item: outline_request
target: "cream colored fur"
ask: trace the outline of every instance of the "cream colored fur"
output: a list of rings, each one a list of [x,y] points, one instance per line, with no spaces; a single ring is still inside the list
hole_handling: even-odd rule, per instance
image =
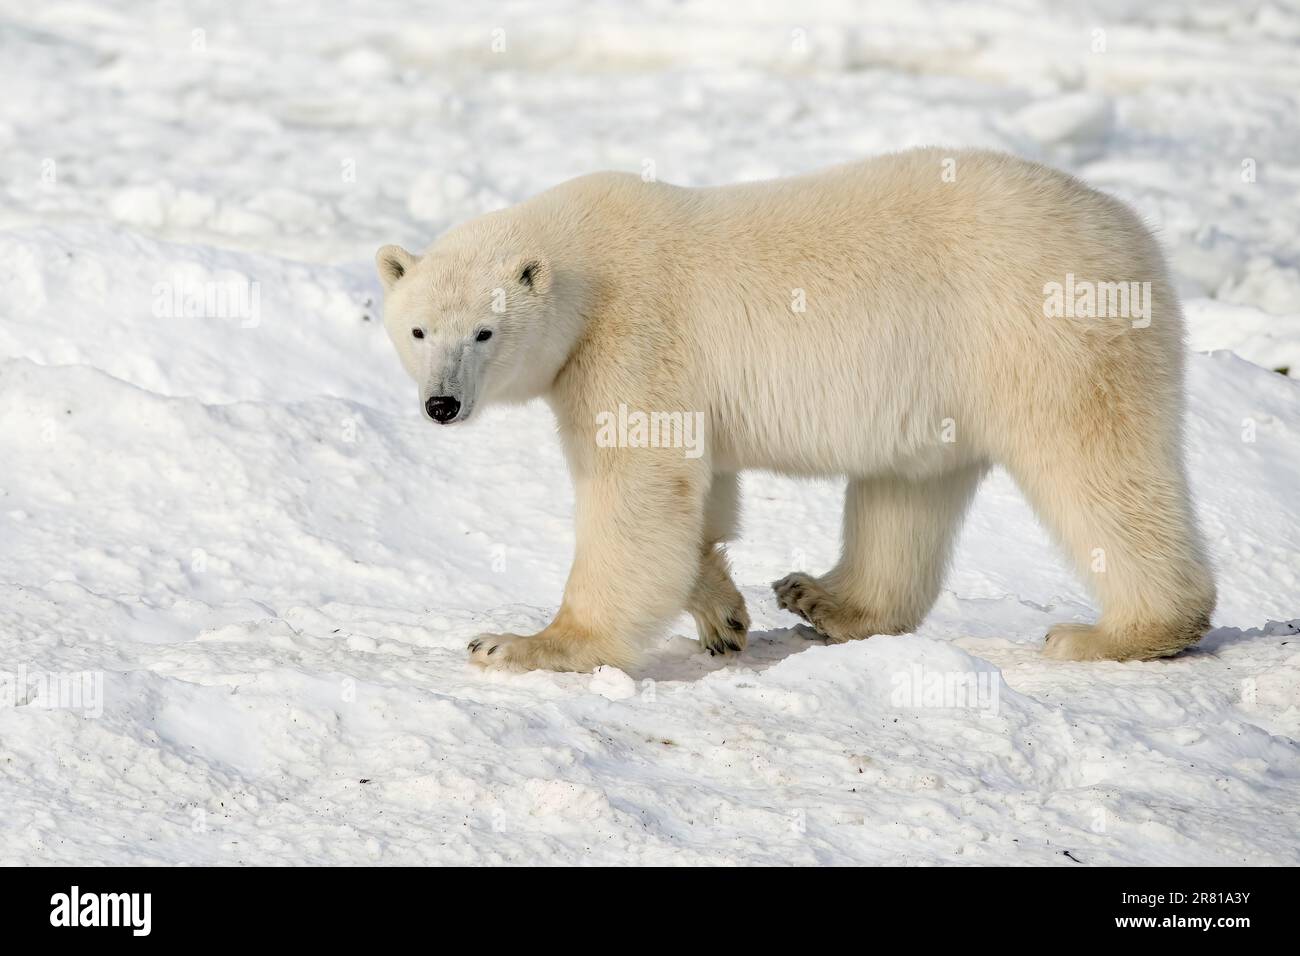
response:
[[[1101,602],[1096,625],[1057,625],[1048,635],[1044,653],[1058,659],[1143,659],[1174,653],[1200,638],[1215,603],[1214,586],[1192,518],[1182,454],[1183,321],[1156,242],[1127,206],[1055,170],[1000,154],[926,149],[900,153],[792,179],[692,190],[613,173],[583,177],[454,229],[420,257],[386,246],[377,257],[386,288],[386,325],[421,395],[454,394],[470,417],[484,402],[545,398],[554,411],[577,492],[577,548],[562,604],[553,622],[536,635],[483,635],[470,644],[472,662],[489,667],[589,670],[600,664],[624,665],[683,608],[694,615],[704,647],[715,653],[741,648],[749,621],[721,547],[737,531],[736,473],[746,469],[849,478],[841,561],[821,578],[795,573],[774,585],[779,602],[834,642],[916,629],[938,594],[962,517],[984,473],[995,463],[1009,470]],[[597,415],[619,408],[703,413],[706,439],[700,458],[674,448],[597,447]],[[1045,318],[1044,287],[1069,275],[1091,282],[1150,281],[1154,306],[1149,325],[1126,317]],[[484,327],[494,336],[480,347],[472,336]]]

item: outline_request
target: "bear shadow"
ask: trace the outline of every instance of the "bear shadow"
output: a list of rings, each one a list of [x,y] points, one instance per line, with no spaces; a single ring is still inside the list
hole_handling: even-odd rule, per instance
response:
[[[663,645],[647,653],[639,664],[626,672],[636,680],[693,682],[728,668],[760,673],[791,656],[815,646],[834,646],[809,626],[800,624],[791,627],[748,632],[746,649],[741,653],[712,656],[701,651],[698,641],[678,634]],[[1228,647],[1262,639],[1274,639],[1283,645],[1294,643],[1300,647],[1300,618],[1284,621],[1268,621],[1262,626],[1247,628],[1221,626],[1211,629],[1198,643],[1173,656],[1149,663],[1193,661],[1203,657],[1214,657]],[[1041,646],[1038,642],[1021,644],[1017,645],[1037,656]],[[1095,664],[1106,665],[1114,662],[1100,661]]]
[[[1234,644],[1240,644],[1260,639],[1276,638],[1282,646],[1294,644],[1300,648],[1300,618],[1283,621],[1270,620],[1261,626],[1248,628],[1240,628],[1232,626],[1222,626],[1216,627],[1207,632],[1198,643],[1186,649],[1170,660],[1193,659],[1200,656],[1212,656]]]
[[[731,668],[746,671],[761,672],[793,655],[815,646],[825,646],[829,641],[806,625],[800,624],[793,627],[749,631],[745,649],[740,653],[721,654],[714,656],[702,651],[697,640],[677,634],[663,645],[646,653],[640,663],[626,671],[635,680],[694,682],[713,673]]]

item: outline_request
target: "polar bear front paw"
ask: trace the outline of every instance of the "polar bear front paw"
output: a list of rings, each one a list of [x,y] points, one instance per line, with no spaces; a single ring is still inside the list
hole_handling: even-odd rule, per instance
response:
[[[469,662],[484,669],[518,671],[543,670],[587,673],[604,664],[626,667],[635,656],[616,645],[605,642],[597,642],[547,628],[535,635],[501,634],[481,634],[468,643]]]
[[[736,594],[738,603],[734,605],[719,605],[704,609],[691,609],[695,621],[701,647],[712,656],[729,653],[738,653],[744,650],[750,625],[750,619],[742,599]]]
[[[507,650],[513,643],[528,639],[522,635],[504,633],[500,634],[480,634],[468,643],[469,662],[484,668],[507,669],[525,669],[514,667],[512,657]]]

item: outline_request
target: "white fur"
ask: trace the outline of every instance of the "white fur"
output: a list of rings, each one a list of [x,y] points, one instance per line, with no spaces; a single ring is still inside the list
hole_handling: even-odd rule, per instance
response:
[[[556,620],[536,636],[486,635],[471,643],[471,658],[486,666],[587,670],[601,663],[628,665],[641,645],[684,607],[695,616],[704,646],[714,653],[740,647],[749,622],[720,545],[737,532],[736,474],[745,469],[849,477],[842,559],[822,578],[793,574],[775,585],[779,601],[834,641],[912,630],[936,598],[960,521],[984,473],[995,462],[1006,467],[1102,601],[1098,625],[1054,627],[1045,650],[1052,657],[1132,659],[1173,653],[1200,637],[1214,605],[1214,587],[1193,522],[1182,460],[1183,325],[1156,242],[1127,206],[1055,170],[1000,154],[926,149],[892,155],[787,180],[690,190],[614,173],[583,177],[452,230],[419,258],[389,246],[378,255],[386,287],[386,326],[424,399],[452,387],[471,412],[487,401],[545,397],[555,412],[577,491],[577,551]],[[677,448],[599,448],[595,417],[622,404],[634,410],[703,413],[706,453],[693,459]],[[1151,282],[1153,317],[1047,318],[1044,287],[1069,275],[1091,282]],[[465,351],[475,328],[493,327],[491,349]],[[532,287],[516,280],[526,262],[536,267]],[[409,337],[417,324],[431,333],[420,343]]]

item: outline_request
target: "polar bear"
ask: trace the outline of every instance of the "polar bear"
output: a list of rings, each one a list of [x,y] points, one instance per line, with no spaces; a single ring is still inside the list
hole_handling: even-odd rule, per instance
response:
[[[715,654],[742,650],[750,621],[723,548],[738,529],[737,474],[747,469],[848,479],[840,559],[821,577],[794,572],[773,585],[779,603],[833,642],[914,631],[936,599],[963,515],[990,466],[1006,467],[1100,600],[1099,621],[1053,625],[1043,651],[1058,660],[1147,659],[1172,654],[1200,639],[1215,604],[1215,588],[1192,515],[1182,453],[1183,320],[1157,244],[1135,214],[1122,203],[1048,167],[992,152],[919,149],[785,179],[712,188],[683,188],[617,173],[588,175],[454,228],[419,257],[391,244],[377,253],[388,331],[428,418],[442,424],[469,422],[485,404],[545,398],[554,412],[576,490],[576,553],[555,620],[535,635],[483,634],[468,645],[471,662],[489,668],[576,670],[634,663],[638,650],[684,608],[694,616],[703,648]],[[680,420],[702,425],[695,452],[674,440]]]

